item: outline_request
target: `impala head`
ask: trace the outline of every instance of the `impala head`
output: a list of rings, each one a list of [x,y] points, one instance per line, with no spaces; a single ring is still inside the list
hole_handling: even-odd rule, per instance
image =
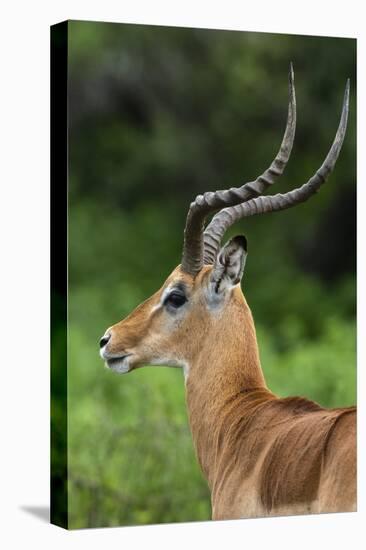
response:
[[[246,303],[240,287],[247,253],[246,239],[242,236],[235,237],[223,246],[221,242],[226,230],[238,220],[250,216],[285,209],[305,201],[319,189],[333,169],[342,146],[347,124],[349,96],[349,80],[346,86],[340,123],[333,143],[322,165],[305,184],[285,194],[261,196],[283,172],[291,152],[296,128],[296,104],[293,71],[291,65],[289,77],[289,99],[286,129],[277,155],[267,170],[254,181],[246,183],[238,188],[206,193],[198,196],[191,204],[188,212],[184,236],[182,263],[173,271],[159,290],[139,306],[125,319],[107,329],[100,342],[100,353],[107,366],[121,374],[143,365],[157,365],[182,366],[185,370],[199,352],[203,342],[208,338],[214,343],[220,327],[220,334],[230,329],[240,308],[246,308]],[[215,214],[205,229],[205,220],[211,213]]]
[[[219,322],[223,312],[227,312],[228,302],[235,299],[239,302],[243,300],[239,284],[243,271],[246,255],[246,241],[244,237],[237,237],[226,245],[218,256],[215,267],[206,265],[194,276],[179,266],[173,271],[159,290],[134,310],[128,317],[107,330],[100,343],[102,356],[110,368],[121,373],[146,364],[155,365],[181,366],[186,369],[205,338],[210,332],[215,322]]]

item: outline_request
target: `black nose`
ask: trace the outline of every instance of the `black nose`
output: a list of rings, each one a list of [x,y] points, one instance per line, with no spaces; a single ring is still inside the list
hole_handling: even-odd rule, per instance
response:
[[[100,348],[103,348],[109,341],[111,337],[111,335],[112,334],[108,333],[101,338],[100,343]]]

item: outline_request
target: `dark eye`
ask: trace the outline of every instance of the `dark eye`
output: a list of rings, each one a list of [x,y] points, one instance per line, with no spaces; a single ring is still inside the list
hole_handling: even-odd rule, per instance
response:
[[[177,292],[172,292],[165,300],[165,305],[169,305],[175,308],[178,308],[182,306],[187,300],[184,294]]]

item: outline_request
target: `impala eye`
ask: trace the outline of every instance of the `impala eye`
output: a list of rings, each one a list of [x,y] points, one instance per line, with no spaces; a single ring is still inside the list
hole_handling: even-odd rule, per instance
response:
[[[164,304],[167,305],[177,308],[181,307],[187,300],[186,296],[183,293],[174,291],[170,294],[169,294],[165,300]]]

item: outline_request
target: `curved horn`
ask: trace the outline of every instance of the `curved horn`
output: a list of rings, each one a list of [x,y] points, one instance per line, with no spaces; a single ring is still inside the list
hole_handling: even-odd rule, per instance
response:
[[[238,205],[226,208],[222,210],[214,216],[204,233],[204,242],[205,252],[204,259],[205,263],[209,264],[213,263],[220,246],[221,240],[224,234],[229,227],[242,218],[254,215],[286,209],[305,201],[318,191],[321,186],[327,179],[334,167],[342,146],[346,131],[348,118],[350,82],[348,78],[345,91],[341,117],[335,138],[326,158],[321,166],[311,178],[304,184],[300,187],[284,194],[279,194],[272,196],[258,197]]]
[[[184,237],[183,253],[181,266],[182,270],[194,276],[200,271],[203,265],[203,232],[205,219],[208,214],[228,206],[236,205],[262,194],[268,186],[272,185],[284,170],[292,149],[296,125],[296,103],[293,68],[290,63],[289,80],[289,101],[286,127],[280,148],[275,158],[268,169],[254,181],[246,183],[240,187],[214,192],[207,192],[196,197],[195,201],[191,203],[187,216]]]

